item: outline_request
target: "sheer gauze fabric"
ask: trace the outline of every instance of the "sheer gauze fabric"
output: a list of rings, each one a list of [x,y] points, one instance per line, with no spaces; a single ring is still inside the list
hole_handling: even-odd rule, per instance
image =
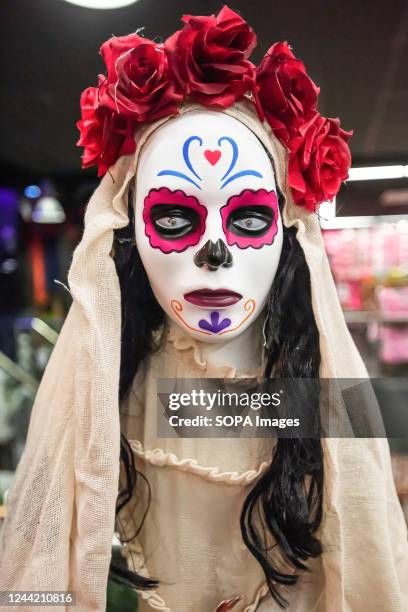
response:
[[[65,610],[105,612],[106,590],[119,480],[120,427],[118,397],[121,329],[120,290],[112,255],[113,230],[127,225],[128,187],[134,177],[139,153],[147,137],[170,117],[142,128],[136,136],[137,146],[136,154],[121,157],[101,181],[87,206],[84,234],[74,253],[68,279],[73,301],[39,388],[33,409],[26,444],[7,503],[7,514],[1,534],[0,555],[0,590],[72,590],[76,592],[76,605]],[[401,612],[407,609],[408,552],[406,527],[393,482],[388,444],[385,439],[337,439],[323,440],[325,480],[324,513],[319,533],[324,550],[321,562],[325,587],[315,612],[374,611]],[[293,202],[286,182],[287,162],[285,151],[266,124],[261,124],[250,102],[242,101],[224,111],[242,122],[257,135],[274,159],[277,182],[286,198],[283,210],[283,221],[286,226],[294,225],[310,271],[313,310],[320,335],[321,365],[320,376],[330,378],[366,378],[366,369],[346,327],[325,253],[317,216],[297,207]],[[195,104],[187,104],[180,109],[182,113],[198,108]],[[50,605],[43,610],[59,612],[65,607]],[[275,604],[270,600],[260,610],[275,610]]]

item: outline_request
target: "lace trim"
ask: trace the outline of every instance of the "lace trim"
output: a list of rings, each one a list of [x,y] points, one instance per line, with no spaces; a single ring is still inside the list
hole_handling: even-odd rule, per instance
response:
[[[150,607],[156,610],[160,610],[163,612],[172,612],[171,608],[167,606],[162,598],[155,592],[138,591],[139,595],[148,603]]]
[[[220,483],[230,485],[244,485],[251,482],[264,472],[269,464],[269,461],[263,461],[257,469],[251,469],[244,472],[230,471],[220,471],[218,467],[207,467],[199,465],[196,459],[189,458],[183,459],[179,459],[174,453],[165,453],[161,448],[157,448],[150,450],[143,450],[143,446],[141,442],[137,440],[129,440],[129,443],[134,453],[140,458],[158,467],[172,467],[183,471],[188,472],[215,483]]]
[[[215,375],[220,378],[237,378],[262,377],[263,368],[252,369],[241,374],[237,374],[236,367],[227,365],[216,365],[209,362],[203,357],[200,344],[196,339],[182,331],[175,323],[170,323],[167,327],[167,340],[172,343],[173,347],[181,352],[190,350],[192,354],[188,356],[189,363],[191,358],[200,370],[204,371],[209,369]]]
[[[209,364],[207,362],[202,355],[202,352],[197,341],[191,336],[185,333],[173,323],[168,326],[167,335],[168,341],[172,343],[175,349],[179,351],[186,351],[190,350],[192,359],[199,369],[203,371],[207,370]],[[236,368],[233,366],[210,366],[219,372],[219,376],[227,378],[231,377],[232,378],[236,377]]]
[[[202,356],[201,351],[196,340],[191,336],[182,332],[174,323],[169,323],[167,330],[167,337],[168,341],[172,342],[175,348],[179,350],[186,350],[192,348],[194,361],[200,368],[204,369],[207,364],[206,360]]]
[[[247,606],[243,612],[255,612],[261,600],[262,599],[267,595],[269,591],[268,587],[266,583],[264,583],[257,592],[255,600],[251,605]]]

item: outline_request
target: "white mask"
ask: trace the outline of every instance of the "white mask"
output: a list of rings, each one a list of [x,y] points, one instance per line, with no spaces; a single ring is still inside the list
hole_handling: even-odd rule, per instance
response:
[[[156,298],[167,315],[197,340],[212,342],[223,342],[236,336],[253,323],[264,307],[279,263],[283,235],[273,168],[267,153],[255,135],[238,120],[218,111],[201,110],[189,112],[168,121],[150,136],[141,150],[136,176],[135,223],[136,245]]]

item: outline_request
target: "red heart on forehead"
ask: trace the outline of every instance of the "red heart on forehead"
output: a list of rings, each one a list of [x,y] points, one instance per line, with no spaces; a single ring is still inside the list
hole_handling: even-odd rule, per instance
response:
[[[221,151],[219,150],[213,150],[215,151],[208,150],[204,150],[204,155],[207,160],[210,164],[214,166],[219,160],[221,156]]]

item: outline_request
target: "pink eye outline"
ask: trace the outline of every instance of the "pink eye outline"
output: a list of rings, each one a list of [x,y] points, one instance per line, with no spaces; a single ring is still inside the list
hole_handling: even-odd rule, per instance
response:
[[[197,244],[205,231],[205,223],[207,215],[207,211],[206,207],[199,203],[196,197],[185,194],[183,190],[177,190],[173,191],[164,186],[160,188],[152,188],[144,199],[143,218],[145,225],[145,234],[148,238],[151,247],[156,248],[167,254],[173,252],[182,252],[189,247]],[[157,231],[151,217],[151,211],[153,206],[160,205],[170,205],[168,204],[192,209],[197,213],[199,221],[197,227],[192,231],[176,239],[167,239]]]
[[[244,189],[239,195],[235,195],[230,197],[227,202],[220,210],[222,221],[222,225],[228,246],[237,245],[240,249],[245,249],[250,247],[258,249],[264,246],[273,244],[276,235],[278,231],[278,224],[279,208],[277,195],[274,190],[267,191],[266,189],[253,190],[251,189]],[[272,224],[266,233],[261,236],[244,236],[236,234],[228,229],[228,219],[231,213],[246,206],[254,206],[259,205],[266,206],[272,209],[274,214]]]

